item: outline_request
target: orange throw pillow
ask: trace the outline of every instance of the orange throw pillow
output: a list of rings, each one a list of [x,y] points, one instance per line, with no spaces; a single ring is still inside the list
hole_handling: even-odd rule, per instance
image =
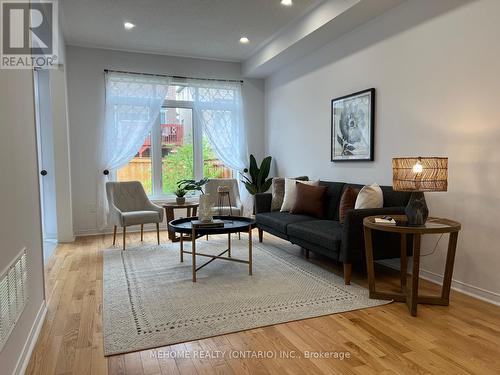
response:
[[[352,209],[354,209],[357,196],[359,192],[359,189],[356,189],[350,186],[348,186],[344,191],[341,197],[340,203],[339,206],[339,220],[341,224],[343,224],[347,210]]]
[[[311,216],[319,218],[323,218],[324,214],[324,198],[327,188],[328,187],[322,186],[315,186],[297,183],[296,188],[296,200],[294,205],[290,211],[291,214],[302,214]]]

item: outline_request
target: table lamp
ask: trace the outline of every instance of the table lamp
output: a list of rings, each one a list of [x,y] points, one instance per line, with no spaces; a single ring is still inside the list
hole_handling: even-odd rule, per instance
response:
[[[410,199],[405,209],[406,214],[409,226],[424,226],[428,216],[428,210],[425,199],[424,192],[447,191],[448,158],[444,157],[407,157],[403,158],[392,158],[393,180],[393,191],[401,191],[412,192]]]

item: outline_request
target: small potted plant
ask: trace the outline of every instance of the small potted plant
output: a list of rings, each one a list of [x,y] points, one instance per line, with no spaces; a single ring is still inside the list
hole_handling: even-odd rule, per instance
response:
[[[182,205],[185,204],[185,200],[186,200],[185,196],[187,192],[186,190],[182,188],[179,188],[174,192],[176,196],[176,202],[178,205]]]

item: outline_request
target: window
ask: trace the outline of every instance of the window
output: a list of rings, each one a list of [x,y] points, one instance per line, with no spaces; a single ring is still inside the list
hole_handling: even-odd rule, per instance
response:
[[[218,159],[207,137],[203,132],[200,121],[196,121],[191,90],[182,85],[171,85],[168,89],[167,95],[159,114],[158,119],[151,132],[145,140],[139,151],[129,163],[116,172],[116,181],[127,181],[134,180],[141,181],[148,195],[154,198],[160,198],[172,195],[177,187],[177,182],[182,179],[219,178],[228,178],[232,176],[232,171],[224,165],[222,161]]]

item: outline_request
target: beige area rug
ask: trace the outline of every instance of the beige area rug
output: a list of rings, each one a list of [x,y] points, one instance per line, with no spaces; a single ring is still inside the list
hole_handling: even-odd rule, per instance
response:
[[[216,259],[198,272],[196,284],[191,281],[191,266],[190,255],[186,254],[182,264],[179,259],[179,244],[130,246],[127,250],[109,249],[104,251],[104,286],[103,323],[105,356],[157,347],[286,322],[381,305],[388,302],[368,299],[368,290],[356,285],[345,286],[342,278],[286,251],[296,247],[284,241],[274,241],[261,244],[254,241],[253,276],[248,276],[248,265]],[[227,244],[227,236],[212,236],[208,242],[203,239],[197,240],[197,251],[215,255],[225,249]],[[235,234],[232,243],[233,257],[246,259],[248,255],[248,243],[246,234],[239,241]],[[198,257],[197,263],[205,262],[208,258]],[[190,242],[185,249],[190,252]]]

